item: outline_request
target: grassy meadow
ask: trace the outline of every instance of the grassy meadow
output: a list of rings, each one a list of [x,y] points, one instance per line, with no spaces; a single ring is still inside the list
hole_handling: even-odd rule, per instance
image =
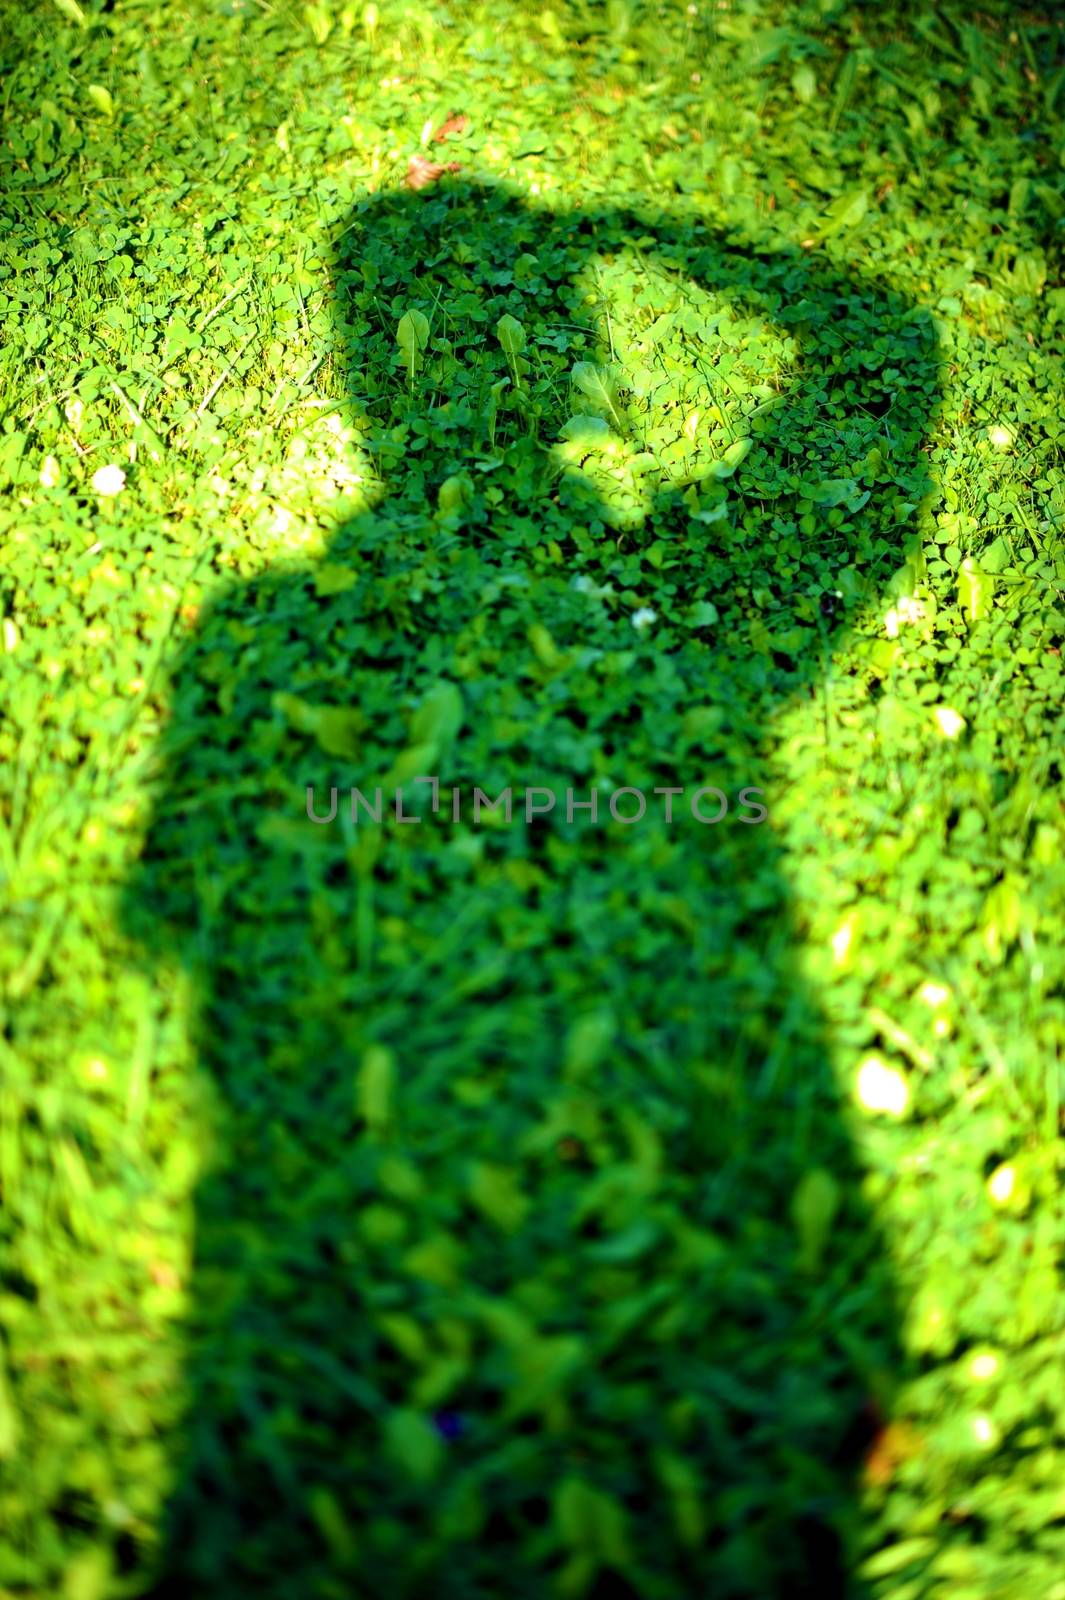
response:
[[[0,1600],[799,1600],[1065,1600],[1065,877],[1063,849],[1065,26],[1053,7],[789,0],[356,3],[329,0],[0,0]]]

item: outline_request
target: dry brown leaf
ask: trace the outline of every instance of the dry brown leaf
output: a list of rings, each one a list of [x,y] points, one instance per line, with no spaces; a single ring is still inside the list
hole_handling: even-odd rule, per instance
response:
[[[453,113],[436,131],[432,136],[433,142],[443,141],[450,137],[457,137],[465,130],[469,123],[469,117],[463,113]]]
[[[889,1483],[900,1466],[923,1449],[923,1441],[918,1433],[904,1421],[892,1421],[880,1430],[865,1458],[863,1475],[867,1485],[879,1487]]]
[[[404,185],[411,190],[419,190],[437,181],[447,172],[459,172],[460,166],[458,162],[440,163],[432,161],[421,155],[415,155],[410,158]]]

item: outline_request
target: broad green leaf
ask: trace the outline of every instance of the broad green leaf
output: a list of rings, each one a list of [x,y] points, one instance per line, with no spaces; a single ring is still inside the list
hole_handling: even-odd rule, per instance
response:
[[[89,99],[98,111],[109,121],[113,120],[114,112],[114,106],[111,94],[105,87],[95,84],[90,84],[86,91]]]
[[[273,696],[273,705],[296,731],[311,735],[325,753],[344,759],[355,757],[361,748],[361,736],[366,726],[366,715],[357,707],[336,707],[316,705],[298,696],[285,692],[279,692]]]
[[[512,359],[524,350],[526,342],[524,329],[520,321],[510,314],[505,314],[497,323],[497,336],[506,355]]]
[[[330,597],[348,591],[357,585],[358,575],[354,569],[334,563],[327,563],[316,568],[314,574],[314,583],[315,593],[320,597]]]
[[[1008,875],[990,891],[985,900],[982,919],[984,943],[993,961],[1000,961],[1005,951],[1017,938],[1022,924],[1024,907],[1019,880],[1013,875]]]
[[[839,1186],[831,1173],[825,1168],[811,1168],[804,1174],[795,1191],[792,1201],[792,1216],[799,1238],[799,1260],[805,1270],[816,1271],[820,1264],[840,1203]]]
[[[610,1010],[597,1010],[577,1017],[570,1025],[565,1041],[563,1057],[563,1072],[566,1077],[579,1078],[588,1074],[604,1059],[615,1037],[616,1019]]]
[[[443,480],[438,491],[438,508],[441,514],[446,517],[459,516],[470,502],[473,490],[472,481],[467,473],[461,472],[450,476]]]
[[[734,441],[725,451],[720,459],[711,465],[708,476],[716,480],[723,480],[731,477],[746,458],[753,446],[753,440],[749,437]]]
[[[411,745],[403,749],[380,782],[385,793],[389,794],[421,777],[440,776],[436,771],[440,749],[435,739]],[[419,816],[426,813],[431,800],[429,786],[421,785],[420,790],[420,799],[408,794],[404,800],[404,812],[412,816]]]
[[[559,650],[548,629],[542,623],[534,623],[528,628],[527,635],[539,662],[551,671],[563,666],[566,659],[565,654]]]
[[[695,1467],[687,1460],[675,1452],[660,1448],[655,1451],[653,1459],[656,1472],[670,1498],[674,1521],[681,1543],[694,1548],[704,1540],[707,1524],[707,1516],[704,1505],[706,1494]]]
[[[613,1496],[575,1476],[566,1476],[560,1483],[555,1494],[554,1513],[560,1536],[571,1548],[594,1555],[601,1561],[623,1571],[630,1559],[627,1547],[624,1509]]]
[[[534,129],[526,132],[522,135],[514,151],[514,159],[521,159],[529,155],[542,154],[549,146],[549,136],[541,130]]]
[[[333,26],[332,19],[324,4],[305,4],[303,8],[303,14],[309,28],[316,43],[322,45],[327,41]]]
[[[815,483],[802,485],[802,492],[816,504],[833,507],[843,504],[848,504],[857,498],[861,492],[857,481],[852,478],[828,478]]]
[[[582,445],[591,450],[607,442],[611,436],[609,425],[603,417],[584,414],[577,414],[567,419],[559,430],[560,437],[572,443]]]
[[[6,1352],[0,1344],[0,1460],[9,1460],[16,1454],[21,1431],[19,1417],[8,1378]]]
[[[113,1575],[112,1561],[105,1545],[86,1545],[67,1563],[63,1577],[62,1600],[105,1600],[109,1592],[113,1593]]]
[[[410,1360],[420,1363],[425,1361],[430,1355],[430,1346],[421,1324],[413,1317],[404,1313],[384,1313],[378,1315],[377,1322],[382,1331],[397,1349]]]
[[[957,588],[959,605],[966,622],[970,626],[990,613],[994,596],[995,586],[993,577],[981,571],[971,557],[966,557],[960,564],[957,577]]]
[[[916,1563],[924,1566],[935,1552],[936,1544],[930,1537],[919,1536],[901,1540],[888,1546],[866,1560],[859,1570],[859,1575],[865,1579],[872,1580],[895,1575]]]
[[[382,1045],[374,1044],[365,1049],[356,1077],[356,1112],[371,1130],[379,1131],[387,1125],[390,1117],[394,1067],[394,1059],[391,1051]]]
[[[703,627],[715,625],[719,620],[719,611],[712,601],[704,599],[698,602],[689,609],[685,619],[688,625],[694,627]]]
[[[450,745],[462,727],[464,714],[463,697],[457,685],[447,680],[441,680],[425,695],[412,718],[410,730],[413,744],[434,743],[442,751]]]
[[[529,1412],[542,1413],[546,1404],[563,1389],[582,1365],[585,1355],[584,1341],[572,1334],[531,1339],[514,1353],[513,1360],[520,1379],[510,1392],[503,1410],[503,1418],[510,1423]]]
[[[979,567],[982,572],[989,575],[996,575],[1004,571],[1011,563],[1013,558],[1009,543],[1006,537],[1000,534],[979,553]]]
[[[85,14],[75,0],[52,0],[58,10],[71,21],[83,29],[88,28],[88,22]]]
[[[505,1232],[513,1232],[520,1228],[530,1206],[530,1199],[522,1192],[519,1175],[515,1170],[491,1163],[482,1162],[474,1165],[470,1173],[469,1192],[473,1204],[490,1220]]]
[[[350,759],[358,755],[362,747],[362,736],[366,727],[366,715],[358,708],[336,707],[325,707],[320,709],[315,735],[319,747],[327,754],[342,759]]]
[[[412,378],[418,366],[429,339],[429,323],[427,317],[420,310],[412,309],[404,314],[399,320],[396,330],[396,342],[406,357],[408,374]]]
[[[608,374],[591,362],[581,361],[574,364],[571,373],[572,380],[579,390],[598,407],[608,412],[620,426],[621,420],[617,407],[616,395]]]
[[[394,1460],[418,1483],[426,1484],[435,1478],[443,1462],[444,1444],[431,1422],[420,1412],[406,1408],[398,1408],[390,1414],[385,1425],[386,1448]]]
[[[862,189],[849,192],[838,197],[827,210],[824,221],[816,231],[815,237],[818,241],[822,241],[843,231],[856,227],[865,216],[869,206],[869,197],[866,190]]]
[[[810,66],[804,63],[795,69],[791,77],[791,85],[797,99],[804,104],[809,103],[814,97],[817,91],[817,81],[816,74]]]
[[[326,1541],[333,1556],[339,1561],[346,1564],[354,1559],[357,1547],[352,1527],[336,1495],[325,1485],[313,1485],[307,1493],[307,1509]]]

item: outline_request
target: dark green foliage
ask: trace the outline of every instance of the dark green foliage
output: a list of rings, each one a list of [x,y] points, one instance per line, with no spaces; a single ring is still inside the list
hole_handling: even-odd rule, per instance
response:
[[[192,954],[203,997],[196,1048],[225,1102],[222,1170],[201,1188],[192,1450],[173,1548],[192,1587],[307,1589],[323,1558],[311,1489],[350,1524],[365,1592],[490,1594],[518,1550],[513,1592],[536,1594],[559,1563],[571,1588],[615,1567],[649,1595],[691,1586],[750,1596],[817,1582],[801,1537],[809,1519],[846,1530],[850,1435],[872,1388],[889,1381],[895,1316],[882,1256],[855,1186],[818,1014],[794,968],[787,890],[772,833],[648,816],[629,833],[606,812],[611,788],[757,784],[771,711],[822,672],[831,636],[817,599],[856,556],[870,573],[893,546],[900,486],[922,494],[919,446],[935,405],[935,344],[926,318],[886,291],[838,276],[794,249],[763,253],[655,213],[553,213],[520,205],[505,190],[454,185],[361,207],[346,229],[335,282],[345,354],[378,462],[400,441],[380,505],[340,530],[325,567],[352,579],[264,578],[218,597],[175,673],[160,799],[129,897],[131,925],[152,946],[161,928]],[[754,438],[763,467],[680,493],[653,448],[680,431],[650,340],[642,402],[623,356],[614,397],[589,362],[580,393],[649,459],[650,507],[624,540],[608,490],[532,444],[524,391],[544,442],[560,433],[574,348],[594,356],[600,335],[576,289],[592,256],[615,285],[610,316],[633,350],[687,281],[708,377],[729,388],[732,435]],[[509,784],[597,794],[603,817],[495,826],[431,817],[412,788],[421,824],[351,825],[345,812],[321,834],[306,820],[304,787],[356,786],[367,795],[404,767],[494,795]],[[797,543],[789,581],[775,583],[771,648],[752,638],[747,582],[773,584],[770,550],[744,536],[751,509],[794,526],[810,457],[829,475],[881,441],[886,489]],[[793,1197],[808,1170],[828,1172],[846,1248],[800,1260]],[[520,382],[491,444],[474,433],[509,363]],[[890,439],[878,415],[883,368],[909,366]],[[472,491],[451,515],[425,511],[467,460]],[[447,1454],[428,1418],[444,1401],[469,1424]],[[724,457],[713,433],[679,463],[690,480]],[[846,396],[847,428],[821,426],[831,394]],[[662,613],[644,637],[630,623],[637,600]],[[534,260],[537,283],[519,294],[512,264]],[[572,1487],[538,1531],[560,1482]],[[713,625],[691,616],[713,594]]]

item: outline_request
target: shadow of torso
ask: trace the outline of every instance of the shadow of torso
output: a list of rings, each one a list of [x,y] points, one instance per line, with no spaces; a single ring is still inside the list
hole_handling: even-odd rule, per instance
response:
[[[155,961],[186,963],[198,990],[195,1050],[217,1090],[216,1155],[198,1190],[186,1428],[159,1595],[542,1597],[559,1571],[567,1594],[737,1597],[848,1594],[863,1408],[897,1357],[891,1287],[837,1102],[824,1017],[798,975],[785,862],[772,822],[745,826],[734,797],[759,779],[775,708],[813,694],[841,618],[817,601],[841,567],[875,561],[896,539],[895,505],[920,494],[920,446],[934,399],[935,354],[927,320],[882,286],[838,275],[791,248],[760,252],[665,216],[533,211],[503,190],[457,185],[365,203],[342,238],[336,269],[337,341],[389,494],[338,531],[327,569],[269,574],[221,590],[175,664],[154,814],[126,899],[127,924]],[[683,500],[646,438],[630,440],[651,486],[635,509],[553,456],[573,357],[593,353],[588,273],[624,259],[639,299],[656,272],[681,301],[698,291],[732,326],[738,395],[745,318],[783,331],[779,401],[734,400],[754,439],[749,476]],[[838,517],[798,509],[811,480],[852,476],[875,449],[868,490]],[[769,647],[740,627],[685,626],[686,615],[734,617],[735,590],[768,593]],[[393,340],[400,310],[421,307],[435,336],[409,374]],[[513,820],[472,819],[473,786],[493,797],[513,785]],[[638,788],[650,803],[637,823],[612,819],[610,786]],[[719,825],[693,818],[689,796],[711,784],[730,799]],[[495,336],[501,315],[521,320],[526,346],[516,365]],[[526,821],[521,792],[530,784],[557,794],[555,810]],[[347,802],[382,783],[382,823]],[[391,802],[397,776],[416,824],[397,822]],[[307,785],[322,816],[338,787],[336,820],[308,820]],[[670,824],[655,788],[684,788]],[[564,792],[599,803],[566,817]],[[714,320],[697,351],[713,363]],[[636,600],[656,617],[634,628]]]

